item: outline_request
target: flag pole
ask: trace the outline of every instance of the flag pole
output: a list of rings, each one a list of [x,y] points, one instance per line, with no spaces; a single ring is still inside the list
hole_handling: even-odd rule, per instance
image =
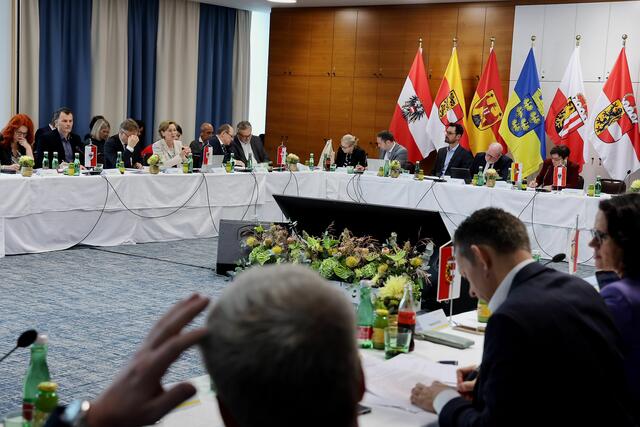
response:
[[[531,37],[531,47],[533,50],[535,43],[536,37],[537,36],[533,35]]]
[[[421,36],[419,39],[419,49],[422,50],[423,46],[423,40]]]
[[[622,44],[623,48],[626,47],[626,41],[628,37],[628,35],[627,34],[623,34],[622,37]]]
[[[457,46],[458,39],[459,38],[455,37],[453,39],[453,48],[455,49]]]
[[[491,36],[493,37],[490,37],[490,53],[494,48],[495,44],[495,40],[496,40],[495,36]]]
[[[579,47],[580,45],[581,35],[576,35],[575,40],[576,38],[576,47]]]

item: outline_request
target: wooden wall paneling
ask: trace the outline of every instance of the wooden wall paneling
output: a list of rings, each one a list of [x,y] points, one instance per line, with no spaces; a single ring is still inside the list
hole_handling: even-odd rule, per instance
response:
[[[332,70],[333,76],[342,77],[354,75],[356,47],[356,38],[358,13],[356,9],[337,9],[334,14],[333,35]]]
[[[356,43],[354,77],[376,77],[379,72],[379,54],[378,49],[380,28],[378,20],[379,14],[372,8],[360,8],[357,13]]]
[[[312,13],[310,10],[301,10],[291,14],[290,27],[288,45],[288,65],[292,75],[304,76],[309,75],[309,65],[311,53],[311,30],[310,32]]]
[[[310,76],[322,76],[329,77],[332,71],[332,65],[334,45],[334,12],[330,9],[315,9],[310,12],[309,21],[310,42],[309,73]]]
[[[402,27],[405,28],[404,37],[404,44],[403,48],[404,54],[403,62],[404,74],[405,78],[408,73],[412,64],[417,51],[419,38],[423,38],[423,60],[425,71],[427,70],[430,42],[431,14],[428,7],[420,6],[413,6],[407,13]]]
[[[330,97],[331,89],[331,78],[326,75],[322,77],[309,77],[307,128],[306,139],[315,146],[317,141],[321,141],[325,138],[329,138],[329,123],[331,107]]]
[[[374,150],[376,138],[376,104],[377,88],[379,79],[375,78],[359,78],[357,77],[353,79],[353,96],[352,119],[351,133],[360,139],[360,146],[369,153],[375,152]]]
[[[291,13],[285,10],[274,9],[271,14],[270,23],[269,63],[268,68],[268,72],[269,76],[282,75],[287,74],[289,70],[289,31],[290,17]]]
[[[483,55],[483,69],[489,55],[490,39],[493,35],[496,39],[494,48],[496,53],[500,79],[503,84],[503,93],[506,103],[508,95],[508,82],[510,74],[511,59],[510,61],[513,31],[515,9],[511,6],[505,6],[503,7],[487,7],[485,25]]]
[[[389,129],[390,124],[396,107],[398,97],[406,80],[406,78],[387,78],[379,79],[378,83],[376,99],[375,130],[373,137],[375,142],[375,133],[380,131]],[[377,147],[373,147],[372,151],[368,151],[370,157],[378,154],[378,150]]]
[[[483,43],[485,28],[486,7],[480,6],[460,6],[458,13],[457,31],[458,45],[458,57],[462,79],[474,79],[478,80],[482,71]]]
[[[432,96],[436,94],[450,58],[453,44],[452,40],[457,34],[458,6],[434,6],[429,8],[432,15],[431,26],[431,33],[429,47],[429,54],[427,72],[430,76],[430,85]]]
[[[309,77],[299,76],[290,76],[286,78],[286,89],[283,93],[284,99],[284,119],[286,122],[289,152],[293,152],[305,158],[308,154],[307,129],[309,102]]]
[[[332,77],[331,82],[329,133],[329,138],[332,138],[336,143],[345,134],[352,132],[353,97],[354,93],[354,81],[352,77]]]
[[[378,60],[379,72],[383,78],[395,78],[406,77],[408,70],[405,66],[404,61],[404,46],[406,30],[405,23],[408,18],[408,9],[395,7],[393,8],[381,8],[376,10],[378,17],[378,22],[380,26]]]
[[[269,76],[268,81],[267,110],[265,140],[265,144],[270,151],[275,149],[280,143],[282,139],[286,134],[287,130],[287,122],[285,119],[285,95],[287,88],[287,76]]]

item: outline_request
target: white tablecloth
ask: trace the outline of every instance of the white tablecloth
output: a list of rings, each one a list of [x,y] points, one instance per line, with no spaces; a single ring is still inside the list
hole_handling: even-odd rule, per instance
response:
[[[435,183],[431,181],[414,181],[408,174],[396,179],[378,177],[373,174],[357,175],[321,172],[225,173],[221,170],[209,174],[128,174],[122,175],[69,177],[53,176],[24,178],[18,175],[0,175],[0,256],[65,249],[79,243],[102,246],[216,236],[219,219],[238,219],[276,221],[285,219],[273,198],[273,194],[287,194],[438,211],[451,233],[466,216],[480,208],[490,206],[500,207],[520,217],[528,225],[533,248],[540,248],[549,255],[566,251],[570,231],[577,223],[581,230],[592,229],[599,199],[578,195],[528,192],[494,188],[481,188],[449,183]],[[589,258],[588,237],[580,239],[580,261]]]

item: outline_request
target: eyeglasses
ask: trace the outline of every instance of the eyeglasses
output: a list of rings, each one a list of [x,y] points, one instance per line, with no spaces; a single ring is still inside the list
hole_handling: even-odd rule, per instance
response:
[[[591,231],[592,239],[596,241],[598,245],[601,245],[604,240],[609,237],[609,234],[605,232],[599,231],[601,230],[592,229]]]
[[[17,130],[13,133],[16,135],[21,136],[26,136],[28,132],[24,132]]]

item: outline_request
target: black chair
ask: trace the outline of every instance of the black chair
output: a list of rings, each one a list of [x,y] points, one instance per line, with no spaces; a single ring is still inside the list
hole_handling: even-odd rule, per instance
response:
[[[601,191],[608,194],[623,194],[626,190],[626,185],[624,181],[620,180],[603,178],[601,181],[602,188]]]
[[[580,189],[584,189],[584,178],[580,175],[578,175],[578,180],[577,187],[575,188]]]

